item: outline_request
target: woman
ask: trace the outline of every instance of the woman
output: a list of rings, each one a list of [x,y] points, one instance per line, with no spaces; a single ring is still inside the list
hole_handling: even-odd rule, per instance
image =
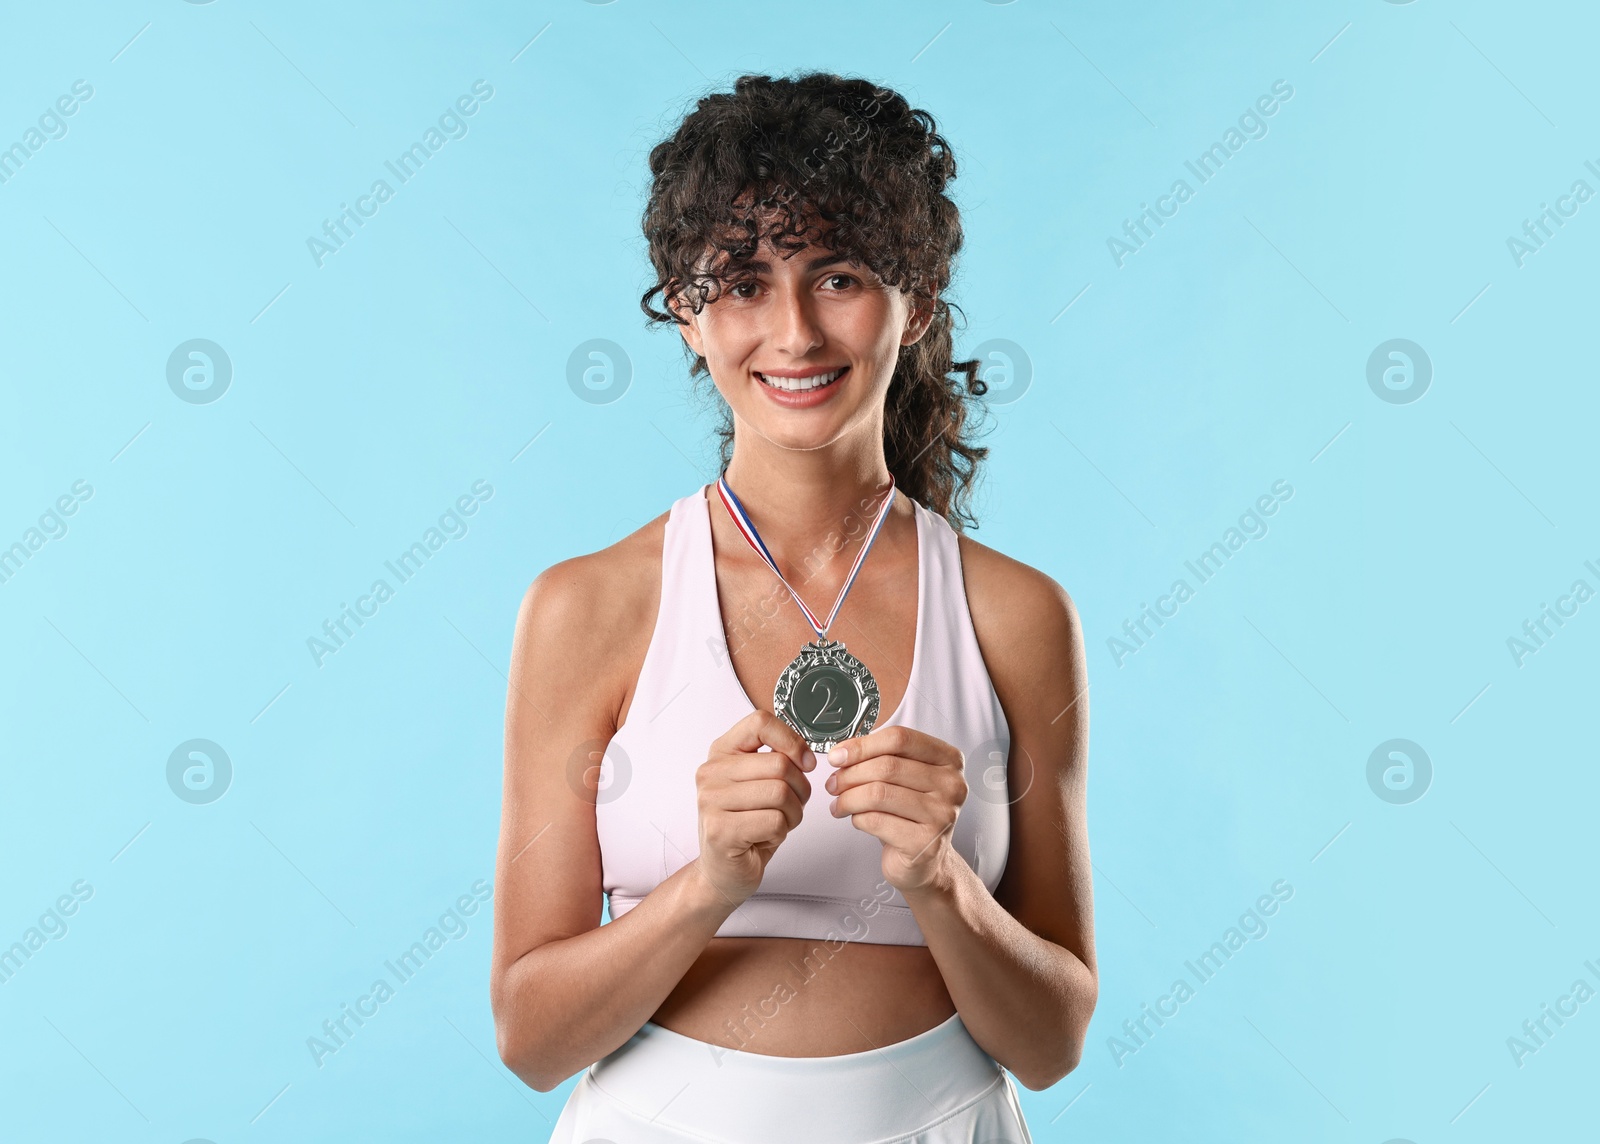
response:
[[[956,167],[931,118],[889,90],[823,73],[790,79],[744,76],[731,93],[708,96],[650,156],[653,184],[643,223],[658,281],[641,303],[655,322],[673,321],[725,403],[721,480],[680,497],[668,512],[605,550],[554,564],[533,581],[518,616],[508,697],[503,819],[497,865],[492,997],[501,1059],[540,1092],[587,1068],[554,1129],[557,1141],[1030,1141],[1010,1076],[1038,1091],[1076,1067],[1097,993],[1085,810],[1087,684],[1079,623],[1070,596],[1047,576],[956,533],[983,450],[965,440],[967,403],[986,392],[975,361],[953,362],[950,309],[942,297],[962,235],[957,210],[943,192]]]

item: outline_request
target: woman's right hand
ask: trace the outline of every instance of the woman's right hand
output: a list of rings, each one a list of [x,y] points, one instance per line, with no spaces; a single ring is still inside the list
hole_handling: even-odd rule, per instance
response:
[[[741,719],[711,745],[708,759],[696,770],[700,872],[727,901],[740,905],[759,889],[767,863],[787,834],[800,822],[811,788],[806,772],[814,770],[818,761],[799,735],[777,715],[757,709]]]

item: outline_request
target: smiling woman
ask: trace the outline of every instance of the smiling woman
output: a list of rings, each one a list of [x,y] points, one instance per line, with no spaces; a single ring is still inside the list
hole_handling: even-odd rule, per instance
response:
[[[649,157],[653,182],[643,221],[657,283],[640,302],[653,321],[672,324],[720,403],[721,473],[614,546],[548,567],[530,586],[518,617],[506,711],[506,752],[491,993],[502,1060],[530,1085],[545,1092],[585,1068],[551,1140],[1029,1141],[1013,1079],[1042,1090],[1076,1067],[1097,993],[1084,799],[1088,723],[1082,632],[1071,598],[1051,578],[965,537],[975,468],[988,452],[970,441],[968,411],[985,390],[976,362],[955,360],[946,290],[963,231],[946,189],[956,165],[930,114],[868,81],[817,72],[790,79],[743,76],[732,92],[709,95]],[[740,623],[756,600],[777,600],[751,630]],[[967,758],[995,765],[972,778]]]

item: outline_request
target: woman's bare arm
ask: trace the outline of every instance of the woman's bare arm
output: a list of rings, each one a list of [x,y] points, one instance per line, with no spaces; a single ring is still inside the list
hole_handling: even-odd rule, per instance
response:
[[[602,869],[596,832],[592,775],[615,728],[622,697],[653,626],[654,598],[640,599],[639,579],[614,552],[568,560],[536,578],[518,611],[507,698],[502,823],[496,866],[491,996],[500,1057],[513,1072],[538,1091],[546,1091],[620,1046],[648,1020],[709,943],[734,906],[699,875],[698,860],[689,862],[622,917],[601,927]]]
[[[948,882],[907,897],[956,1006],[974,1039],[1030,1089],[1040,1090],[1057,1082],[1078,1065],[1099,991],[1093,933],[1092,881],[1086,823],[1088,685],[1080,622],[1069,594],[1046,575],[964,538],[962,548],[972,614],[992,680],[1008,716],[1011,738],[1008,774],[1011,812],[1009,853],[1004,874],[992,897],[966,862],[950,862]]]
[[[619,1047],[650,1018],[702,953],[727,917],[760,886],[767,862],[802,817],[816,761],[794,730],[768,711],[753,710],[711,743],[695,775],[698,854],[621,917],[601,927],[602,867],[594,812],[596,780],[604,749],[619,723],[627,681],[636,677],[653,632],[659,587],[660,529],[647,527],[606,552],[565,562],[543,573],[529,589],[519,613],[508,691],[502,831],[497,861],[495,928],[491,991],[500,1056],[526,1082],[543,1092]]]

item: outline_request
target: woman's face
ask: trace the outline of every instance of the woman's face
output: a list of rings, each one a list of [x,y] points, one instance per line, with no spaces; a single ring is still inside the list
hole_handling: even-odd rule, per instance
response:
[[[825,447],[855,431],[877,430],[900,347],[916,342],[928,328],[929,311],[913,310],[905,294],[884,284],[868,267],[841,260],[826,248],[810,245],[785,258],[766,241],[750,267],[753,277],[723,289],[720,297],[699,311],[680,310],[689,323],[680,327],[687,344],[706,359],[714,383],[731,408],[740,433],[751,431],[782,448],[807,450]]]

